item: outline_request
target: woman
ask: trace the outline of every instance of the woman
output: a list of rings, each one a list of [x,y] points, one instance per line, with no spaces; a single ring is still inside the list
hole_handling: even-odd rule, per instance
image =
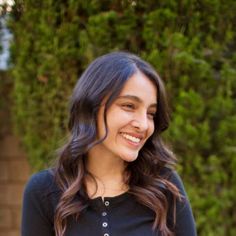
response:
[[[115,52],[100,57],[91,63],[79,80],[72,95],[69,123],[71,137],[67,144],[61,150],[56,167],[49,170],[42,171],[32,176],[25,189],[23,205],[22,236],[100,236],[149,236],[153,235],[169,236],[173,235],[182,236],[192,236],[196,235],[193,215],[182,183],[177,173],[172,170],[175,160],[173,155],[162,142],[160,135],[168,127],[169,119],[164,86],[161,80],[153,68],[146,62],[134,55],[122,52]]]

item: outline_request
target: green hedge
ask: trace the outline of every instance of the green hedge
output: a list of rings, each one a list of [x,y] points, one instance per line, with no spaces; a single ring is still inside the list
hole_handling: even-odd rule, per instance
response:
[[[99,55],[114,50],[127,50],[138,54],[155,66],[166,83],[172,110],[172,124],[165,137],[172,145],[179,158],[179,169],[191,201],[197,225],[199,235],[206,236],[231,236],[236,235],[236,227],[235,223],[236,215],[236,147],[235,143],[236,123],[235,101],[236,97],[236,35],[235,31],[236,13],[236,1],[232,0],[185,0],[181,1],[167,0],[158,1],[150,0],[143,1],[133,0],[112,1],[108,0],[91,1],[77,0],[46,0],[42,1],[26,0],[16,0],[9,24],[14,36],[11,48],[11,74],[14,81],[14,92],[15,106],[13,114],[17,131],[28,152],[29,160],[35,170],[45,167],[45,163],[49,163],[54,155],[54,150],[61,145],[66,134],[67,112],[67,103],[73,87],[78,77],[90,61]]]

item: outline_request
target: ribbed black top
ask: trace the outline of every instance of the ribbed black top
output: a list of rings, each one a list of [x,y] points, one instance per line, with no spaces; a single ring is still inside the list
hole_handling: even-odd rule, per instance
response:
[[[100,197],[88,200],[88,206],[80,215],[78,222],[71,218],[68,223],[66,234],[66,236],[155,236],[161,236],[160,232],[151,230],[155,216],[153,211],[137,202],[134,196],[128,192],[122,194],[114,197],[106,197],[103,199]],[[32,176],[26,186],[24,194],[22,221],[22,236],[54,236],[54,227],[53,223],[54,213],[60,196],[60,192],[50,171],[48,170],[44,170]],[[176,236],[195,236],[196,232],[194,220],[189,202],[187,201],[177,202],[177,219],[175,233],[176,231]],[[171,180],[180,190],[183,195],[186,196],[186,194],[181,180],[177,173],[168,169],[171,173]],[[170,222],[172,217],[167,217]]]

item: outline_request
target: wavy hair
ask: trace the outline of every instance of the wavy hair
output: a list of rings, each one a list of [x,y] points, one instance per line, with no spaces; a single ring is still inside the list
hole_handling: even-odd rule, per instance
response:
[[[169,127],[169,114],[165,90],[163,83],[159,76],[149,63],[146,62],[137,56],[126,52],[114,52],[102,56],[93,61],[84,72],[78,81],[71,97],[70,108],[70,114],[68,126],[71,135],[69,140],[61,150],[58,159],[54,172],[56,182],[62,192],[55,213],[54,225],[56,236],[63,236],[66,231],[67,224],[69,217],[75,217],[78,221],[81,211],[88,206],[88,196],[86,192],[85,181],[85,176],[89,174],[86,168],[86,157],[89,149],[95,145],[102,142],[106,137],[108,132],[106,120],[106,113],[110,106],[120,93],[126,82],[132,75],[139,71],[145,75],[156,85],[158,97],[157,102],[157,114],[154,120],[155,126],[154,132],[139,152],[138,158],[134,161],[127,164],[125,179],[126,184],[129,186],[129,193],[133,195],[139,203],[144,205],[154,211],[155,217],[153,224],[153,229],[161,232],[163,236],[169,236],[174,235],[171,228],[168,224],[167,214],[173,206],[170,206],[168,195],[171,194],[175,206],[176,199],[180,197],[180,193],[176,186],[169,181],[168,178],[161,174],[162,169],[166,166],[173,166],[175,163],[175,158],[162,141],[160,134]],[[105,97],[107,98],[104,113],[104,121],[106,129],[106,135],[101,140],[97,140],[97,116],[99,108]],[[172,213],[173,220],[175,218],[175,208]]]

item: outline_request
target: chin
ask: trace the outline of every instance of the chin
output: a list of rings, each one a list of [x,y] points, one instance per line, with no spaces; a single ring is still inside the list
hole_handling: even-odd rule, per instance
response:
[[[136,160],[138,156],[138,152],[137,154],[134,154],[130,155],[132,154],[121,155],[121,157],[124,161],[128,162],[132,162]]]

